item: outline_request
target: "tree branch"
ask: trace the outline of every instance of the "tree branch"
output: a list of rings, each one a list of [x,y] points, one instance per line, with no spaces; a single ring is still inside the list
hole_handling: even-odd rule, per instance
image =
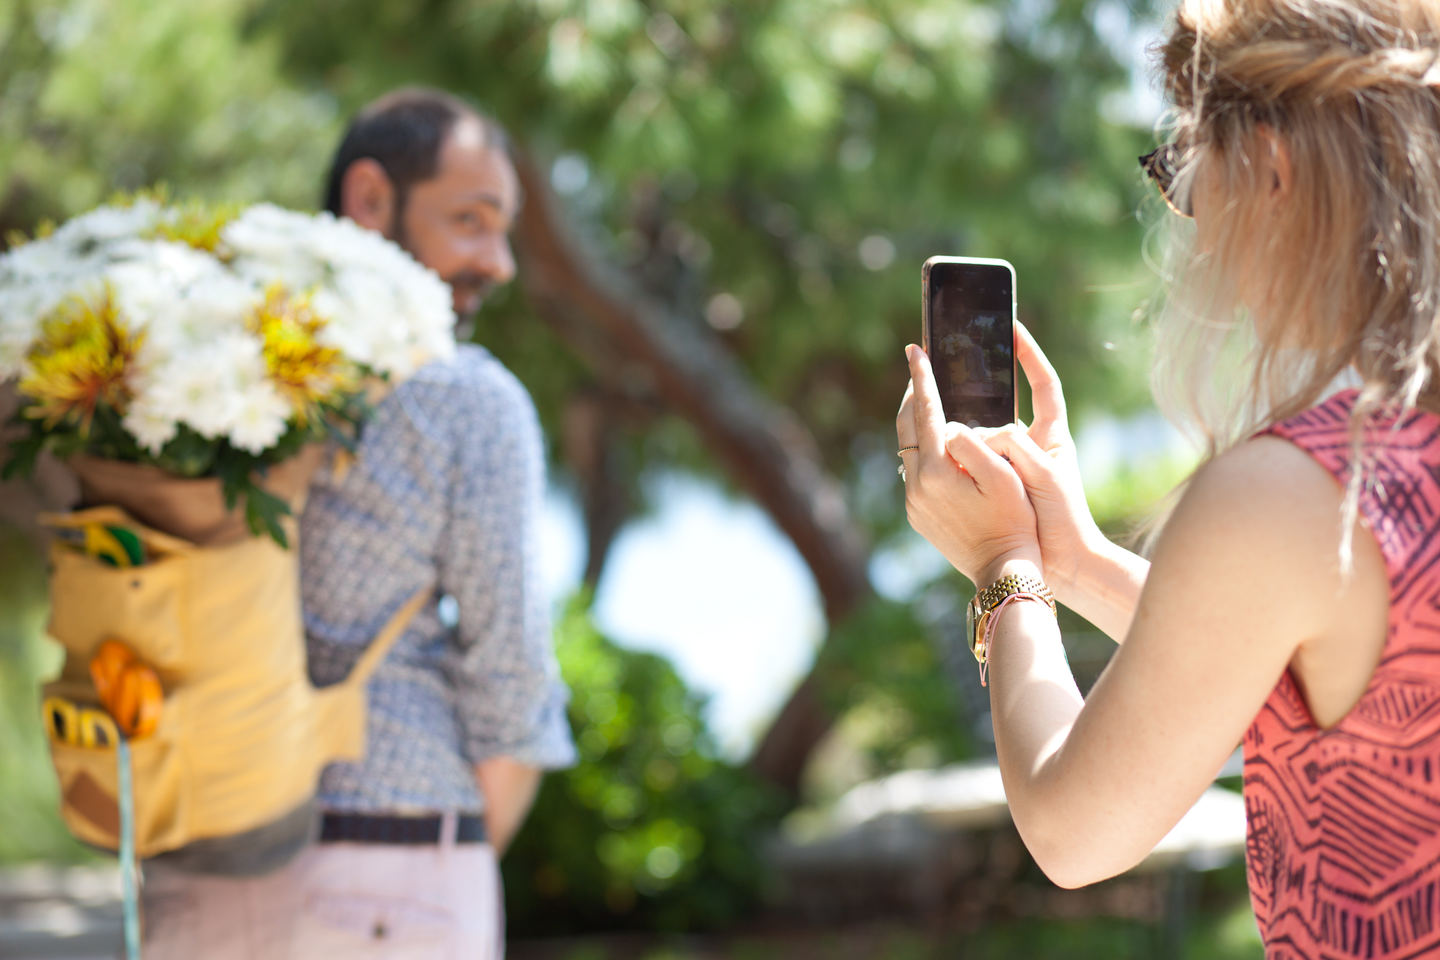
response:
[[[723,346],[707,335],[697,319],[678,316],[639,293],[616,268],[607,268],[566,226],[543,171],[529,156],[519,152],[515,162],[527,201],[517,224],[524,286],[538,312],[591,366],[597,376],[621,390],[636,378],[699,432],[734,481],[749,492],[793,542],[815,578],[830,624],[839,623],[872,594],[867,568],[868,545],[849,515],[840,485],[821,468],[816,444],[806,428],[791,413],[763,398]],[[795,797],[805,761],[833,722],[815,694],[813,676],[800,684],[757,749],[751,763],[760,774]]]

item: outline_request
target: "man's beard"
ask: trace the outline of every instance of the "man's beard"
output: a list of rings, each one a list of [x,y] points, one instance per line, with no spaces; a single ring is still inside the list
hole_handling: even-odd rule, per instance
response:
[[[465,270],[441,279],[451,286],[452,292],[463,294],[462,299],[471,299],[475,305],[463,316],[457,309],[456,339],[471,340],[476,328],[476,318],[487,297],[498,286],[494,281],[473,271]]]
[[[472,340],[476,330],[478,312],[484,301],[497,285],[493,280],[471,270],[464,270],[441,278],[451,289],[452,293],[469,294],[476,305],[463,315],[457,308],[455,332],[456,339],[463,342]],[[396,207],[388,237],[420,263],[424,264],[411,245],[404,224],[406,197],[402,192],[397,197]]]

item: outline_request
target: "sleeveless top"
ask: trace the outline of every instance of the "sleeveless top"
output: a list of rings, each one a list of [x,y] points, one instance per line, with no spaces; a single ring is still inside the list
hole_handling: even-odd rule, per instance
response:
[[[1317,727],[1290,671],[1286,671],[1245,736],[1244,797],[1247,814],[1247,870],[1252,901],[1268,960],[1338,958],[1411,959],[1440,953],[1440,415],[1414,411],[1399,419],[1378,420],[1367,428],[1364,445],[1375,469],[1360,498],[1360,519],[1377,539],[1391,584],[1388,631],[1380,662],[1358,703],[1331,729]],[[1352,389],[1266,431],[1296,444],[1345,484],[1352,454],[1348,419],[1357,394]]]

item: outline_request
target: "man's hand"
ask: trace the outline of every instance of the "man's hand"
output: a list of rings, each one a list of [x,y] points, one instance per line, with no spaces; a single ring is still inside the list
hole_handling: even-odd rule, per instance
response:
[[[502,856],[527,816],[536,794],[542,773],[537,769],[523,765],[513,759],[501,756],[481,762],[475,768],[476,778],[485,802],[484,813],[489,840],[496,852],[497,858]]]

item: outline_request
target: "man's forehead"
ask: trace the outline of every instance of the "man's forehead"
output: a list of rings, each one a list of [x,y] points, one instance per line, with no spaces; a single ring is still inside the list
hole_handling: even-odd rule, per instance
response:
[[[459,150],[476,151],[485,150],[490,146],[487,142],[487,131],[486,126],[474,117],[461,117],[453,124],[446,137],[446,146]]]
[[[512,163],[504,150],[489,142],[485,125],[472,118],[465,118],[455,124],[442,146],[435,176],[427,185],[443,190],[447,196],[459,202],[478,203],[494,206],[506,213],[513,213],[517,205],[518,185]]]

